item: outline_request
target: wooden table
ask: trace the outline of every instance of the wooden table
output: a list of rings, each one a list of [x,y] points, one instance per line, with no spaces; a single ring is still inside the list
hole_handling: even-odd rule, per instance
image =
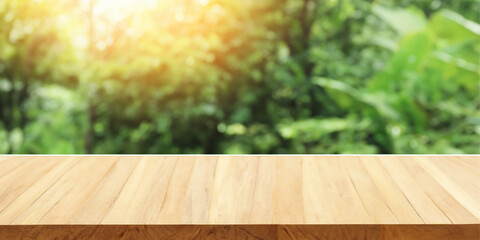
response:
[[[71,239],[264,239],[480,239],[480,156],[267,156],[0,156],[0,239],[49,239],[56,237]]]

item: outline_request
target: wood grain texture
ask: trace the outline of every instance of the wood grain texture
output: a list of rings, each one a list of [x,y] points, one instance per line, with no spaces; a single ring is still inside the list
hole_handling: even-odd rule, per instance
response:
[[[9,225],[0,227],[0,239],[48,240],[53,239],[89,239],[108,240],[112,239],[125,240],[137,239],[148,240],[164,239],[169,240],[216,240],[220,239],[237,240],[270,240],[274,239],[285,240],[357,240],[361,239],[370,240],[444,240],[478,240],[480,236],[480,226],[476,225]]]
[[[73,226],[64,230],[81,237],[91,234],[119,237],[116,232],[101,233],[120,229],[126,233],[119,238],[137,234],[145,236],[163,231],[166,239],[178,237],[175,229],[185,229],[185,239],[230,239],[232,235],[244,239],[328,239],[329,235],[374,239],[411,239],[415,236],[436,236],[440,239],[467,239],[478,236],[480,225],[480,156],[231,156],[0,156],[0,216],[1,234],[12,234],[11,229],[27,226],[28,231],[22,237],[34,239],[45,232],[63,233],[61,229],[50,225]],[[159,230],[148,226],[169,227],[174,230]],[[98,228],[81,228],[84,224]],[[466,236],[459,238],[452,235]]]
[[[318,225],[314,226],[310,225],[296,225],[292,226],[278,226],[277,239],[294,240],[319,240],[342,239],[357,239],[380,240],[432,240],[444,239],[453,240],[476,240],[480,238],[480,226],[476,225]]]

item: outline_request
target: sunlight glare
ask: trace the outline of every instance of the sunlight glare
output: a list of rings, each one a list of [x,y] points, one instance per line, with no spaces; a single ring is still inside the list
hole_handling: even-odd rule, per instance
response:
[[[97,3],[95,4],[96,8],[102,12],[124,12],[122,13],[130,12],[141,9],[146,9],[151,8],[156,6],[157,2],[157,0],[97,0]]]
[[[197,0],[198,4],[200,4],[200,5],[205,7],[206,6],[209,4],[210,0]]]

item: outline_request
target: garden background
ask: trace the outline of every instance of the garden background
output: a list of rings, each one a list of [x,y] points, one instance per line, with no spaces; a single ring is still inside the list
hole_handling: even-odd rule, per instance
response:
[[[480,96],[479,92],[480,64],[480,0],[176,0],[0,0],[0,153],[143,153],[303,153],[436,153],[441,154],[480,153]]]

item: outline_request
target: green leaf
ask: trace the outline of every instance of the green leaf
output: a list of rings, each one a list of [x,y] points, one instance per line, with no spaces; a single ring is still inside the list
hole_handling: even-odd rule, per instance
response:
[[[389,8],[378,5],[373,5],[373,12],[381,18],[399,34],[404,35],[414,32],[420,31],[424,29],[427,21],[425,16],[422,11],[416,8],[412,7],[407,9],[399,8]]]
[[[325,119],[312,119],[297,121],[292,123],[286,124],[281,124],[277,127],[282,137],[286,139],[292,139],[297,138],[303,142],[311,142],[317,140],[326,135],[330,134],[334,132],[343,131],[351,127],[352,125],[350,121],[346,119],[336,118],[329,118]]]
[[[333,98],[339,103],[344,103],[349,100],[351,103],[349,107],[355,108],[362,105],[373,108],[375,110],[382,116],[392,119],[399,119],[399,115],[392,107],[388,105],[386,96],[381,94],[361,92],[342,82],[336,80],[323,78],[314,78],[314,83],[325,88],[330,92],[336,92],[343,93],[343,95],[335,95],[339,98]],[[359,104],[353,104],[355,103],[361,103]]]
[[[428,27],[439,38],[447,41],[451,44],[459,43],[470,40],[476,40],[478,45],[478,40],[480,33],[480,25],[467,19],[456,13],[448,10],[443,10],[433,15]]]

